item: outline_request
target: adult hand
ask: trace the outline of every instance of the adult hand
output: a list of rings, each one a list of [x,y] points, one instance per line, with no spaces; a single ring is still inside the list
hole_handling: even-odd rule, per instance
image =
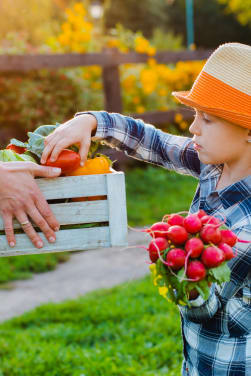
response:
[[[74,144],[79,144],[79,152],[81,160],[81,165],[83,165],[87,158],[87,156],[91,143],[91,137],[92,131],[96,130],[97,124],[96,118],[90,114],[83,114],[69,120],[55,129],[49,136],[47,136],[44,142],[45,146],[41,159],[42,164],[46,163],[47,160],[50,156],[50,161],[55,162],[62,150]]]
[[[31,162],[2,162],[0,165],[0,215],[2,216],[7,240],[10,246],[14,247],[16,243],[13,228],[13,218],[15,218],[21,223],[25,223],[22,227],[25,232],[32,242],[38,248],[43,247],[43,242],[41,238],[34,229],[28,218],[28,215],[45,235],[49,242],[54,242],[56,239],[55,232],[59,229],[60,225],[51,210],[47,202],[43,196],[36,183],[34,177],[36,176],[48,178],[56,177],[60,175],[61,169],[49,167],[41,166]]]

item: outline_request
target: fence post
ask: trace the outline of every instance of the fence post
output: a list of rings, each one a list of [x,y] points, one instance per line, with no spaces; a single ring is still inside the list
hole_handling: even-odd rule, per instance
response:
[[[102,70],[103,86],[104,93],[105,107],[106,111],[111,112],[115,112],[122,113],[123,109],[121,91],[119,71],[119,64],[112,64],[110,65],[105,65]],[[113,56],[115,56],[118,50],[109,48],[110,49],[103,49],[102,53],[111,55],[111,61]]]

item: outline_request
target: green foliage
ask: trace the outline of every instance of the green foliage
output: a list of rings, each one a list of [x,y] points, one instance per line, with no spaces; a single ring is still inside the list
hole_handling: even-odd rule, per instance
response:
[[[219,4],[219,0],[197,0],[193,2],[194,4],[194,16],[195,38],[195,43],[197,47],[214,48],[223,43],[233,41],[249,44],[251,39],[251,28],[240,25],[233,14],[227,14],[225,10],[225,5]],[[167,5],[168,22],[169,28],[178,35],[182,35],[186,42],[186,8],[185,10],[186,0],[176,0]],[[250,0],[246,1],[250,4]],[[241,4],[242,0],[239,1]]]
[[[197,184],[197,180],[191,176],[181,175],[174,172],[170,172],[160,167],[151,166],[147,166],[147,168],[135,168],[125,174],[126,183],[127,203],[128,221],[130,226],[145,226],[160,220],[165,214],[188,210],[196,189]]]
[[[182,355],[182,348],[180,330],[180,323],[177,307],[169,304],[156,293],[156,289],[148,277],[139,281],[127,283],[111,289],[95,291],[75,301],[67,301],[63,303],[43,305],[28,313],[5,323],[0,326],[0,372],[5,376],[105,376],[159,376],[163,375],[174,376],[180,374]]]
[[[0,98],[0,121],[1,129],[8,129],[9,133],[12,128],[14,135],[26,142],[26,133],[42,124],[52,124],[64,122],[73,116],[75,112],[84,107],[83,104],[83,87],[71,78],[65,70],[61,69],[57,71],[51,70],[52,71],[44,70],[34,71],[24,74],[14,73],[8,74],[4,73],[0,74],[0,92],[5,93]],[[3,143],[9,141],[7,140],[2,140]]]
[[[11,31],[14,32],[23,33],[23,32],[27,34],[28,41],[34,45],[40,45],[52,34],[58,31],[60,23],[63,21],[63,9],[60,9],[60,6],[56,4],[59,0],[42,0],[38,1],[30,0],[7,0],[3,0],[0,5],[1,20],[0,27],[0,39],[5,38],[7,33]]]
[[[8,257],[0,258],[0,284],[19,279],[24,279],[32,277],[32,273],[39,273],[55,269],[56,265],[60,262],[67,261],[69,257],[69,253],[58,253],[52,254],[48,254],[34,255],[22,256]]]
[[[230,13],[234,13],[236,16],[239,22],[244,25],[249,24],[251,27],[251,1],[249,0],[218,0],[220,4],[225,4],[226,6],[226,11]]]
[[[151,44],[155,47],[157,51],[168,51],[166,50],[173,51],[180,50],[184,48],[183,38],[182,35],[174,35],[174,33],[170,31],[166,32],[160,28],[156,28],[153,30],[153,34],[151,38]]]

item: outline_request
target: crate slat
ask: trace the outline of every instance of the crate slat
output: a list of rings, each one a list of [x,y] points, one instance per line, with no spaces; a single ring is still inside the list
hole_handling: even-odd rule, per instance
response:
[[[28,238],[27,238],[26,234],[16,234],[17,245],[13,248],[9,247],[7,242],[5,236],[0,236],[0,256],[2,257],[32,254],[36,254],[56,252],[65,251],[84,250],[95,249],[101,247],[107,247],[111,246],[110,238],[110,234],[109,227],[98,227],[78,229],[62,230],[56,233],[57,238],[56,243],[52,244],[47,242],[47,241],[42,233],[39,233],[44,243],[44,247],[40,249],[35,248]]]
[[[107,175],[107,193],[108,197],[113,199],[108,199],[109,211],[109,222],[111,242],[112,245],[122,245],[126,243],[127,235],[127,216],[126,207],[125,183],[125,179],[124,174],[118,174],[112,175]]]
[[[98,201],[79,202],[75,202],[56,204],[51,204],[49,205],[52,211],[55,215],[60,225],[75,224],[79,224],[97,222],[104,222],[109,221],[108,208],[108,204],[107,200],[100,200]],[[21,226],[15,219],[14,224],[14,228],[17,229],[21,228]],[[0,230],[4,229],[2,218],[0,216]]]
[[[55,199],[62,199],[76,197],[85,197],[99,195],[107,195],[106,178],[107,175],[113,175],[111,174],[102,174],[98,175],[72,176],[64,177],[60,177],[51,179],[43,178],[36,179],[36,181],[45,198],[48,200]]]

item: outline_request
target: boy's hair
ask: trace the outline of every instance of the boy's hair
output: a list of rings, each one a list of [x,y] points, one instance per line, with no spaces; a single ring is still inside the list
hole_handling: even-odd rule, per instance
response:
[[[219,117],[246,128],[251,129],[251,46],[238,43],[227,43],[218,47],[211,55],[208,59],[202,70],[195,81],[190,91],[181,91],[172,93],[180,102],[197,109]]]

